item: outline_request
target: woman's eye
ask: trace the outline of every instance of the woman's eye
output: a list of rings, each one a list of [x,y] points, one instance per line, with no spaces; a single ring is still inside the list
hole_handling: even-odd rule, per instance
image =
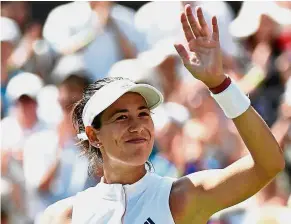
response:
[[[149,116],[149,113],[145,112],[141,112],[139,115],[143,117],[144,116]]]
[[[127,116],[126,115],[122,115],[120,116],[115,120],[122,120],[127,119]]]

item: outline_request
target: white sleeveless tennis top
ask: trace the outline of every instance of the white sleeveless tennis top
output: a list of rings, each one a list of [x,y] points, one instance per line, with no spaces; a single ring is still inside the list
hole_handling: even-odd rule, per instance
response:
[[[90,188],[77,194],[74,200],[72,218],[72,224],[165,224],[163,223],[174,224],[169,205],[169,197],[172,185],[175,179],[166,177],[161,177],[153,173],[148,172],[145,176],[137,182],[131,185],[111,184],[106,184],[102,181],[95,187]]]

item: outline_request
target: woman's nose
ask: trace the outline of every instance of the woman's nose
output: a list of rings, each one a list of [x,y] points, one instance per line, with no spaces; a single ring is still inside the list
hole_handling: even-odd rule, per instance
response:
[[[140,133],[143,129],[143,125],[142,122],[137,119],[131,119],[129,127],[128,131],[129,129],[129,132],[133,133],[131,132],[136,132]]]

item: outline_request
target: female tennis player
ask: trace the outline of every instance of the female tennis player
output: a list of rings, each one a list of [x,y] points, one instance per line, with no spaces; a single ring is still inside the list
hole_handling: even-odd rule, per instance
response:
[[[210,93],[222,109],[227,117],[232,119],[246,145],[249,150],[250,154],[232,164],[224,169],[202,171],[177,179],[162,177],[146,170],[146,163],[152,149],[154,140],[154,127],[150,111],[161,103],[163,98],[160,92],[151,86],[143,84],[136,84],[126,79],[117,78],[98,80],[85,91],[83,99],[75,106],[73,113],[73,120],[79,133],[79,137],[83,139],[82,143],[83,149],[96,164],[102,164],[102,181],[96,186],[79,193],[75,196],[56,203],[47,209],[44,216],[44,223],[66,223],[81,224],[85,223],[96,224],[106,223],[115,224],[121,223],[130,224],[155,224],[186,223],[205,224],[211,215],[218,211],[243,201],[256,193],[275,177],[285,166],[281,150],[266,124],[250,105],[250,101],[230,78],[223,73],[221,52],[219,42],[219,33],[216,16],[212,18],[212,32],[207,25],[200,7],[197,11],[197,18],[193,16],[190,6],[188,4],[181,16],[181,21],[190,52],[182,44],[174,45],[185,66],[193,76],[209,87]]]

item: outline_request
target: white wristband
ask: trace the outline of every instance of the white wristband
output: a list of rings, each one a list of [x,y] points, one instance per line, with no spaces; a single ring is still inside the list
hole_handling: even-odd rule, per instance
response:
[[[227,117],[231,119],[235,118],[239,116],[245,112],[250,106],[251,104],[250,100],[245,94],[237,85],[234,81],[233,79],[231,83],[224,91],[220,93],[216,94],[211,93],[211,95],[219,105],[222,109]]]

